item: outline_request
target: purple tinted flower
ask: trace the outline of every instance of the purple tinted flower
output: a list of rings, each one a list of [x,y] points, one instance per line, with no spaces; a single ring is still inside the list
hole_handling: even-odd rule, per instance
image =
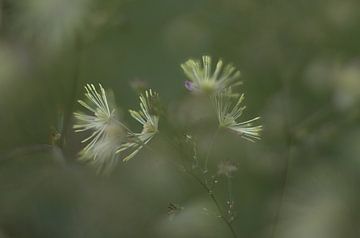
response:
[[[186,79],[185,84],[186,89],[188,89],[190,91],[194,91],[194,83],[191,81],[187,80]]]

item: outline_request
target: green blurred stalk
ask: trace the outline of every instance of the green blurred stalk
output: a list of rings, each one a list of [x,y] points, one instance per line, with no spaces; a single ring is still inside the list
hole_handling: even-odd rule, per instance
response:
[[[203,182],[200,178],[190,171],[189,171],[186,169],[185,171],[192,177],[202,186],[209,196],[212,201],[215,205],[219,213],[220,217],[227,226],[229,229],[231,233],[234,238],[238,238],[237,237],[236,233],[233,227],[231,222],[226,218],[225,214],[212,190]]]
[[[69,100],[65,108],[64,109],[64,117],[63,130],[61,134],[60,143],[60,148],[64,149],[64,147],[66,144],[66,140],[67,134],[71,129],[72,126],[71,121],[77,99],[78,92],[80,84],[80,76],[82,59],[83,49],[83,41],[80,35],[78,35],[76,40],[75,49],[76,53],[75,54],[76,58],[74,64],[74,71],[72,85],[72,90],[70,95]]]
[[[2,27],[3,17],[3,0],[0,0],[0,31]]]

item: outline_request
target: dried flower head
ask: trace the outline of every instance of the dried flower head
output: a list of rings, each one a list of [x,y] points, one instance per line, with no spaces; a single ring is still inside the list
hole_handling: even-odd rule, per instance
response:
[[[238,170],[238,167],[233,161],[229,160],[225,160],[227,161],[223,161],[218,164],[218,170],[217,172],[219,175],[223,175],[230,178],[231,176],[232,178],[232,174]]]
[[[240,77],[240,72],[233,65],[229,64],[224,67],[223,61],[219,60],[216,65],[214,73],[212,70],[212,61],[210,56],[203,56],[201,60],[190,59],[185,62],[181,66],[184,72],[189,79],[189,80],[185,82],[185,86],[189,91],[211,95],[216,94],[225,90],[225,89],[229,89],[237,85],[241,84],[241,81],[237,81]]]
[[[245,139],[252,141],[256,139],[260,139],[260,133],[262,130],[262,125],[257,126],[253,126],[253,122],[254,122],[260,119],[260,116],[247,121],[242,122],[238,122],[238,120],[241,116],[246,107],[241,105],[244,99],[244,93],[237,97],[230,96],[228,93],[224,92],[217,95],[214,98],[218,121],[220,126],[218,127],[227,128],[235,132],[240,135]],[[234,99],[238,100],[234,103]]]
[[[155,135],[158,131],[158,127],[159,117],[156,112],[154,103],[158,100],[158,94],[150,89],[145,91],[145,93],[140,95],[139,100],[140,98],[140,110],[138,111],[133,110],[129,110],[130,115],[141,124],[142,124],[143,128],[140,133],[129,133],[128,138],[129,142],[122,144],[120,148],[117,151],[117,153],[129,152],[127,156],[122,161],[127,161],[134,157]]]
[[[87,144],[80,153],[80,159],[90,163],[98,169],[98,172],[108,172],[115,164],[117,160],[115,153],[121,143],[126,135],[124,127],[118,119],[118,115],[114,105],[108,101],[105,90],[103,88],[99,83],[100,92],[98,92],[93,84],[89,84],[84,87],[86,91],[85,95],[89,102],[85,102],[81,100],[77,101],[91,113],[89,114],[82,112],[73,113],[78,123],[74,125],[75,132],[80,132],[89,131],[91,134],[81,142]]]

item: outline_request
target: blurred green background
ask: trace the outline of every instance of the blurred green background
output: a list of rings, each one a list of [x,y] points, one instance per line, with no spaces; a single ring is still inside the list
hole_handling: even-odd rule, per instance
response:
[[[144,151],[127,163],[120,163],[110,177],[95,176],[94,171],[76,161],[77,152],[81,149],[81,136],[72,132],[71,112],[80,109],[75,100],[82,97],[84,83],[99,83],[114,92],[118,105],[123,111],[123,119],[135,127],[126,113],[127,108],[137,108],[137,96],[133,86],[142,83],[158,91],[178,124],[187,123],[199,140],[199,147],[206,148],[213,130],[209,123],[198,124],[193,121],[203,113],[182,85],[185,79],[179,65],[189,58],[207,54],[233,63],[240,69],[244,83],[241,90],[246,93],[246,117],[261,116],[264,127],[263,139],[256,143],[250,143],[234,135],[223,133],[216,139],[211,161],[214,169],[219,161],[232,159],[240,166],[233,178],[235,203],[239,216],[234,225],[239,237],[321,238],[344,237],[360,237],[360,120],[359,116],[360,92],[360,0],[269,1],[261,0],[151,0],[0,0],[0,237],[197,237],[232,237],[225,225],[211,213],[216,211],[201,187],[169,162],[176,155],[161,138],[152,142],[155,153]],[[50,145],[55,130],[60,131],[67,142],[61,147]],[[184,208],[176,215],[169,218],[167,208],[170,201]],[[221,180],[218,191],[221,197],[226,186]],[[204,212],[205,206],[210,212]]]

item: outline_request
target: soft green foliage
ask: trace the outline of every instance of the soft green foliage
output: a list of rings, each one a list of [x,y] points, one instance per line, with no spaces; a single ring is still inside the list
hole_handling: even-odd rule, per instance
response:
[[[0,159],[0,238],[37,238],[41,237],[68,238],[130,237],[183,238],[232,238],[231,225],[236,236],[250,238],[360,238],[358,226],[360,191],[358,187],[360,179],[360,64],[359,57],[360,25],[360,0],[265,1],[261,0],[155,0],[0,0]],[[153,131],[153,127],[145,127],[128,113],[128,107],[141,114],[137,95],[145,96],[145,89],[156,89],[162,98],[149,101],[150,115],[159,117],[157,133],[145,144],[136,134]],[[94,110],[98,107],[86,95],[83,86],[92,83],[103,101],[100,82],[104,89],[109,110],[94,112],[76,102],[80,99]],[[216,110],[215,98],[224,85],[231,86],[231,97],[225,97],[222,105],[229,105],[227,110]],[[107,128],[86,153],[84,149],[96,137],[81,143],[100,128]],[[229,63],[236,69],[220,84],[216,82],[222,78]],[[234,128],[243,130],[240,134],[228,127],[258,117],[262,118]],[[249,136],[255,143],[241,139],[245,135],[260,135],[261,141]],[[135,146],[116,154],[125,143],[131,143]],[[137,154],[125,163],[121,161],[139,148]],[[89,129],[76,133],[73,124]],[[74,111],[82,114],[80,122],[74,115]],[[241,70],[241,77],[228,81]],[[215,80],[217,65],[222,67]],[[258,133],[259,125],[264,125],[264,130]],[[109,113],[114,117],[107,122]],[[213,57],[203,58],[204,53]],[[181,65],[188,71],[185,75]],[[246,99],[240,99],[244,92]]]

